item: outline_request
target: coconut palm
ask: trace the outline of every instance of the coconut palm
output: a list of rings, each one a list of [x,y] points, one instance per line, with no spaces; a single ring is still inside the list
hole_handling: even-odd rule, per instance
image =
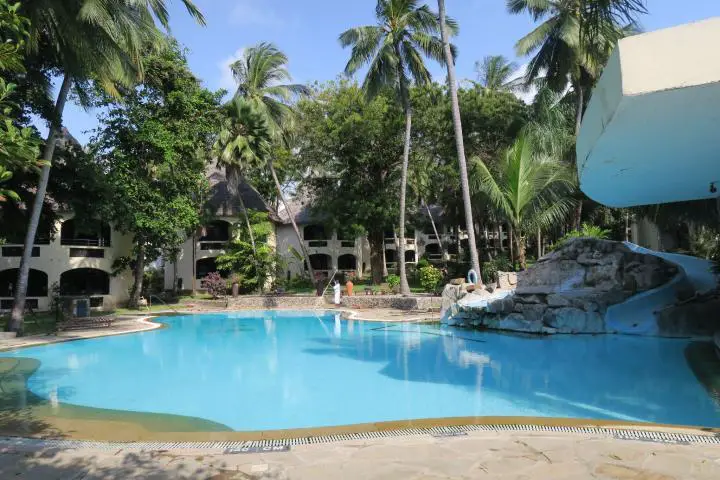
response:
[[[483,58],[482,62],[478,61],[475,62],[475,70],[477,74],[477,80],[486,92],[511,91],[519,89],[523,80],[522,78],[517,78],[518,65],[514,62],[510,62],[507,58],[501,55],[491,55]]]
[[[457,90],[457,84],[454,65],[455,58],[449,38],[457,30],[457,26],[447,19],[444,0],[438,0],[440,29],[444,60],[448,73],[448,82],[451,101],[452,113],[461,184],[462,194],[471,264],[472,269],[477,273],[478,284],[482,286],[481,272],[475,236],[474,223],[472,215],[472,204],[468,179],[468,174],[459,104]]]
[[[516,51],[520,56],[533,55],[527,69],[525,80],[529,83],[543,75],[549,87],[558,92],[565,91],[569,82],[575,94],[576,104],[576,134],[579,129],[587,94],[601,72],[612,50],[619,39],[637,31],[635,15],[645,11],[640,0],[507,0],[507,8],[512,13],[528,13],[535,19],[543,22],[516,43]]]
[[[400,193],[399,246],[398,251],[400,280],[400,290],[402,294],[410,294],[405,265],[405,220],[407,176],[410,151],[410,137],[412,125],[412,113],[409,91],[411,83],[421,85],[431,82],[431,76],[423,60],[423,55],[442,64],[446,61],[443,52],[443,43],[439,36],[440,26],[439,16],[416,0],[378,0],[376,7],[376,24],[351,28],[340,35],[339,39],[342,47],[352,47],[351,56],[345,68],[346,74],[352,75],[365,66],[369,67],[362,86],[369,97],[374,96],[384,89],[392,89],[398,93],[403,106],[406,122]],[[452,34],[457,33],[457,24],[448,18],[448,31]]]
[[[479,159],[474,162],[474,185],[485,194],[500,216],[506,220],[512,229],[517,257],[522,269],[526,268],[525,245],[527,236],[541,230],[547,229],[564,220],[572,205],[571,193],[575,185],[572,173],[566,163],[550,157],[539,151],[529,135],[522,133],[498,162],[493,172]]]
[[[230,67],[238,86],[235,97],[243,99],[265,119],[274,142],[289,143],[295,112],[289,103],[296,97],[310,94],[309,89],[303,85],[287,83],[280,83],[292,79],[287,69],[288,57],[272,44],[263,42],[245,50],[241,59],[233,63]],[[310,260],[310,256],[296,223],[294,213],[287,202],[273,162],[272,155],[266,155],[266,163],[274,182],[278,197],[284,206],[299,242],[311,279],[316,280]]]
[[[447,261],[444,243],[438,232],[434,218],[428,202],[429,195],[432,195],[432,180],[430,174],[437,166],[425,155],[419,155],[414,163],[414,167],[408,172],[408,183],[410,188],[417,197],[421,207],[425,208],[430,221],[432,228],[441,250],[443,262],[447,267]]]
[[[110,94],[118,95],[118,85],[131,85],[143,75],[142,58],[146,49],[164,41],[163,33],[155,25],[155,18],[163,28],[168,28],[168,12],[165,0],[27,0],[21,3],[20,13],[30,19],[29,54],[36,54],[41,50],[41,55],[61,73],[62,81],[49,124],[49,131],[43,151],[43,165],[34,202],[32,207],[15,289],[15,298],[8,329],[21,334],[29,271],[29,263],[48,183],[56,142],[61,131],[64,108],[71,89],[74,85],[81,99],[85,97],[81,88],[85,81],[92,79]],[[190,0],[182,0],[191,15],[200,23],[205,23],[202,15]]]
[[[235,96],[225,107],[225,117],[220,131],[213,148],[217,156],[217,165],[226,169],[228,182],[233,193],[238,197],[253,251],[256,254],[255,240],[249,217],[242,195],[239,190],[239,185],[248,169],[264,168],[271,146],[271,134],[264,116],[253,108],[251,104],[242,98]]]

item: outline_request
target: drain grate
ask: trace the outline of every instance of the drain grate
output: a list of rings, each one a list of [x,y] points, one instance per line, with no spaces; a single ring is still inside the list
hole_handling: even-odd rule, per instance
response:
[[[695,444],[712,444],[720,446],[720,435],[704,435],[668,432],[590,427],[549,426],[541,425],[523,425],[470,425],[448,426],[348,433],[322,436],[311,436],[286,439],[243,441],[183,442],[106,442],[94,441],[38,439],[15,437],[0,437],[0,448],[34,449],[45,448],[70,449],[89,449],[115,451],[119,449],[134,450],[221,450],[254,449],[266,447],[278,447],[338,442],[352,440],[366,440],[419,435],[429,435],[437,438],[459,436],[469,432],[500,432],[504,431],[523,432],[537,432],[570,433],[605,436],[620,440],[648,441],[662,443]]]

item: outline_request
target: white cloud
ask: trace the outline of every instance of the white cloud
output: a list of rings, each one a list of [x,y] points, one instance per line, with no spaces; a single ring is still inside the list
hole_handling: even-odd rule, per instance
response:
[[[245,48],[243,47],[234,52],[234,53],[221,61],[217,64],[220,71],[219,87],[227,90],[231,93],[235,90],[236,84],[230,69],[230,65],[241,58],[242,58]]]
[[[232,10],[229,17],[230,23],[236,25],[248,25],[268,27],[278,27],[284,25],[284,20],[278,15],[276,11],[268,6],[267,3],[260,0],[238,0],[238,2]]]

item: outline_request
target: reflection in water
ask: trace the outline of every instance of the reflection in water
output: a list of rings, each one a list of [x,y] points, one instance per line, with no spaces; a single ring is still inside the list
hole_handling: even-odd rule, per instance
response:
[[[191,416],[215,421],[239,430],[311,427],[415,418],[481,415],[521,415],[641,420],[668,423],[720,426],[720,411],[693,374],[685,358],[686,341],[612,336],[573,336],[530,338],[417,324],[384,324],[346,321],[336,314],[246,312],[228,317],[221,314],[168,317],[169,328],[144,333],[31,348],[2,355],[36,358],[42,365],[27,383],[31,391],[56,405],[66,402],[93,407]]]

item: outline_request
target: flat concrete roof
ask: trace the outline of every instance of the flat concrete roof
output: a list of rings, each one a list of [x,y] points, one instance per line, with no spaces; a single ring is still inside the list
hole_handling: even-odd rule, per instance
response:
[[[581,189],[591,198],[608,206],[621,207],[702,199],[719,196],[711,187],[713,181],[720,192],[720,17],[624,38],[613,53],[593,93],[583,119],[577,142],[577,163]]]

